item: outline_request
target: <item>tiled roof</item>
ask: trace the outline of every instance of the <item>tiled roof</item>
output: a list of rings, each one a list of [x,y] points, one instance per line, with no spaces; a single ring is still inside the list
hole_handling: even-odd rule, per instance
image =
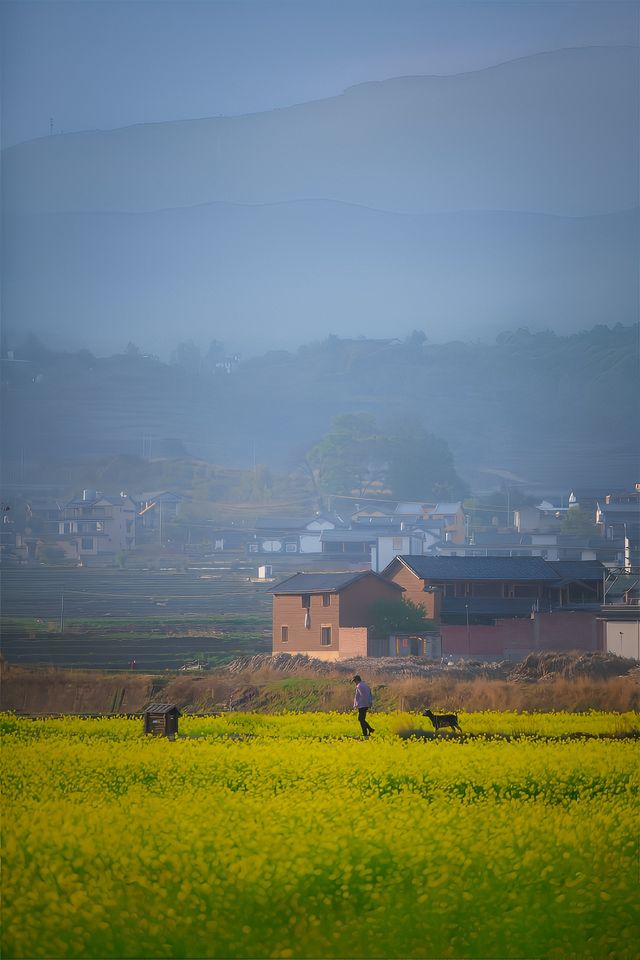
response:
[[[538,557],[499,557],[415,556],[405,555],[398,558],[403,562],[422,579],[433,580],[472,580],[555,581],[560,579],[560,574],[553,569],[550,563]]]
[[[365,576],[373,576],[382,580],[387,586],[391,583],[371,571],[310,573],[299,572],[271,587],[267,592],[279,595],[295,595],[307,593],[337,592],[353,582]]]
[[[595,580],[602,581],[603,575],[606,571],[604,566],[600,561],[590,560],[586,561],[546,561],[555,570],[559,577],[566,581],[586,580],[591,581]]]
[[[147,706],[143,712],[145,713],[157,713],[166,714],[175,711],[179,714],[181,714],[181,712],[175,704],[167,703],[152,703]]]

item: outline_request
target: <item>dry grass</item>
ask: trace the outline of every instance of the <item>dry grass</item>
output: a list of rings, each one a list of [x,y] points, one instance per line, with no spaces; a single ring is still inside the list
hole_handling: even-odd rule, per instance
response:
[[[489,710],[546,711],[565,710],[574,712],[595,709],[621,712],[640,709],[640,685],[635,677],[611,677],[603,680],[581,677],[571,680],[561,677],[524,684],[511,681],[489,680],[482,678],[458,681],[447,678],[435,678],[431,680],[412,680],[390,685],[398,701],[397,708],[415,711],[427,706],[437,711],[458,710],[474,711]]]
[[[244,670],[235,674],[222,670],[193,675],[152,676],[133,673],[114,674],[53,668],[38,670],[3,664],[0,708],[26,714],[139,712],[152,700],[171,702],[190,712],[203,713],[226,709],[278,712],[285,710],[351,710],[353,700],[353,687],[348,675],[284,674],[265,665],[254,671]],[[636,669],[627,675],[606,678],[558,675],[527,682],[482,677],[466,678],[447,675],[399,679],[371,678],[378,710],[418,712],[430,706],[435,712],[497,710],[536,711],[564,710],[577,712],[592,709],[623,712],[640,709],[639,673]]]

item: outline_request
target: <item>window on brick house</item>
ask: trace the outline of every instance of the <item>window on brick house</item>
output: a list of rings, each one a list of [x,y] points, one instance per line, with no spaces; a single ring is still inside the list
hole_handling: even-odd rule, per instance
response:
[[[332,639],[332,630],[331,626],[322,626],[321,631],[321,645],[331,645]]]
[[[323,607],[327,607],[330,606],[331,602],[331,594],[329,593],[323,593],[322,598],[322,603]]]
[[[288,636],[288,626],[286,625],[281,625],[281,642],[284,643],[288,642],[289,637]]]
[[[301,603],[303,608],[308,609],[310,608],[310,594],[303,594],[301,597]]]

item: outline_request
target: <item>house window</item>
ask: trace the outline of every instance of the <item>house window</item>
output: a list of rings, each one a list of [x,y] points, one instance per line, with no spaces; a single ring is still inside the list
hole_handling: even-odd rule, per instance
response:
[[[331,633],[332,635],[332,630],[331,626],[321,626],[321,645],[326,646],[331,645],[332,640]]]
[[[288,636],[288,626],[286,625],[281,625],[281,642],[284,643],[288,642],[289,637]]]
[[[323,593],[322,596],[322,607],[326,607],[330,606],[331,602],[331,594],[329,593]]]
[[[393,537],[392,540],[392,547],[393,551],[402,551],[404,542],[403,538],[399,537]]]
[[[81,537],[81,549],[89,551],[93,550],[94,544],[92,537]]]
[[[248,549],[250,553],[257,553],[258,551],[258,544],[256,543],[251,543],[248,545]]]
[[[285,546],[285,552],[290,553],[296,553],[297,551],[297,544],[292,542],[288,542]]]
[[[310,594],[304,594],[302,595],[301,596],[301,603],[302,607],[306,609],[310,609]]]

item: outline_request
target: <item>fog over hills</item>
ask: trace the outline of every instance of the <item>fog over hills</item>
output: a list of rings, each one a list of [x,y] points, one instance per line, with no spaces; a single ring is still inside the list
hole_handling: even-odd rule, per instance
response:
[[[601,322],[633,322],[638,316],[638,50],[589,47],[541,54],[453,77],[411,77],[357,85],[340,96],[261,114],[148,125],[43,138],[6,149],[3,162],[4,238],[7,260],[4,311],[8,331],[30,329],[61,345],[78,345],[108,352],[132,339],[159,353],[180,339],[222,339],[247,353],[273,346],[293,346],[326,334],[385,336],[422,328],[432,339],[487,335],[523,324],[567,333]]]
[[[403,335],[415,328],[424,330],[430,339],[441,340],[443,330],[480,329],[488,336],[513,326],[548,327],[569,333],[579,320],[585,328],[603,321],[632,322],[638,316],[637,243],[639,221],[637,211],[598,217],[570,218],[509,213],[464,213],[409,216],[327,201],[302,201],[275,205],[217,204],[145,214],[60,214],[23,218],[16,224],[7,257],[8,275],[4,295],[14,314],[34,317],[46,315],[51,328],[60,329],[73,319],[77,337],[82,339],[82,323],[90,318],[92,346],[107,348],[114,339],[121,349],[132,338],[146,350],[164,355],[177,340],[196,333],[237,343],[242,333],[251,339],[242,352],[289,346],[323,333],[368,332],[372,335]]]

